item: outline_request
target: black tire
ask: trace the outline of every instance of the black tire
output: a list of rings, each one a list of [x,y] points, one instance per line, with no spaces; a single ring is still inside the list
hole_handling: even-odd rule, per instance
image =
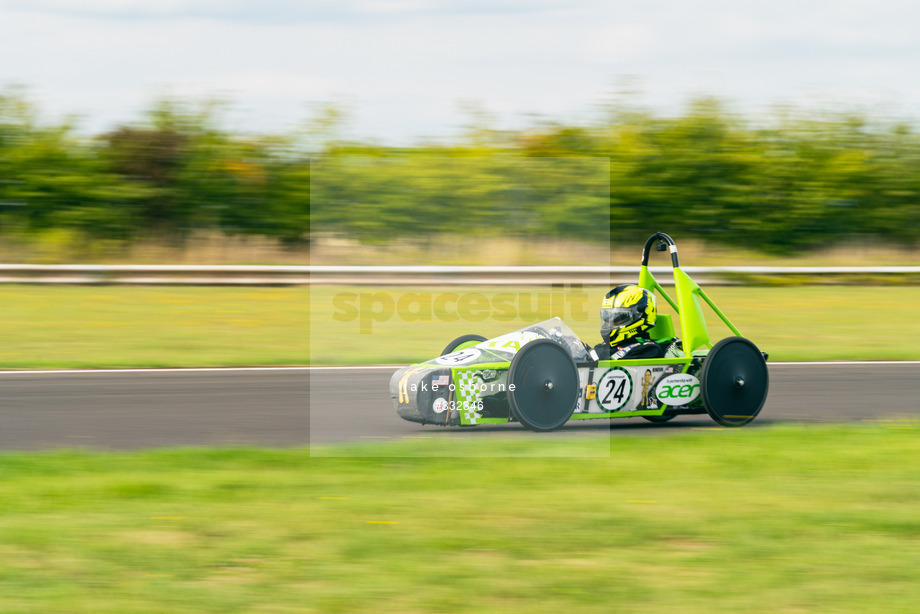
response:
[[[722,340],[715,345],[704,360],[700,378],[702,402],[707,412],[714,421],[724,426],[733,427],[743,426],[753,420],[760,412],[765,402],[769,387],[769,376],[765,358],[758,348],[748,339],[740,337],[731,337]]]
[[[659,423],[665,423],[671,420],[676,417],[676,414],[664,415],[656,416],[640,416],[650,422],[658,424]]]
[[[566,423],[573,413],[578,400],[579,384],[578,370],[570,353],[565,347],[549,339],[538,339],[528,343],[518,351],[511,362],[507,377],[508,389],[507,395],[513,416],[526,427],[535,431],[552,431]]]
[[[468,334],[459,337],[450,342],[440,354],[442,356],[452,353],[457,350],[459,346],[472,341],[480,342],[488,340],[483,336],[475,334]]]

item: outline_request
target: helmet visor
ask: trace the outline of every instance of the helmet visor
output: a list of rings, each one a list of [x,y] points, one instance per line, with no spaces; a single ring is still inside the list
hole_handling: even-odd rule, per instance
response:
[[[612,331],[636,322],[639,316],[638,310],[634,307],[622,307],[618,308],[602,308],[600,316],[601,318],[601,331],[604,335],[608,334]]]

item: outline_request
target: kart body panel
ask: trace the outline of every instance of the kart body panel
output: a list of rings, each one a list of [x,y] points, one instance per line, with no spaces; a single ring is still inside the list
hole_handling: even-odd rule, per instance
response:
[[[699,381],[694,373],[699,371],[700,357],[684,357],[591,361],[584,345],[573,331],[559,318],[554,318],[428,361],[399,369],[391,378],[390,390],[398,415],[409,421],[450,426],[507,423],[513,419],[507,396],[509,389],[507,376],[513,356],[528,342],[538,339],[551,339],[563,345],[573,353],[579,373],[578,401],[572,419],[660,416],[667,412],[700,413]]]

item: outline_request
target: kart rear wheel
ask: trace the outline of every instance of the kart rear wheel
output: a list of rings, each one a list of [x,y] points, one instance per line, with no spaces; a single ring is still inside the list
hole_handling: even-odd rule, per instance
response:
[[[487,341],[486,337],[476,334],[466,334],[455,339],[447,345],[440,355],[443,356],[465,348],[472,347],[483,341]]]
[[[528,343],[517,352],[511,362],[507,376],[508,388],[507,395],[513,416],[526,427],[535,431],[550,431],[558,428],[567,422],[575,410],[579,391],[579,378],[577,368],[569,351],[561,345],[549,339],[538,339]]]
[[[724,426],[735,427],[742,426],[753,420],[761,410],[765,402],[769,386],[769,376],[765,358],[760,350],[748,339],[740,337],[729,337],[716,344],[704,360],[700,378],[701,382],[701,395],[704,407],[714,421]]]

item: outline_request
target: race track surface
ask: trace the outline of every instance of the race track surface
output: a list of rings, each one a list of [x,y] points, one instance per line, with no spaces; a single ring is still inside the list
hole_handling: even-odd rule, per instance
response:
[[[0,372],[0,450],[62,448],[134,448],[172,446],[256,445],[289,446],[458,433],[522,431],[517,425],[455,429],[416,425],[399,419],[388,397],[388,381],[395,368],[303,368],[299,369],[257,369],[54,372]],[[909,418],[920,419],[920,362],[902,363],[791,363],[770,365],[771,386],[767,404],[756,421],[746,428],[778,422],[829,422]],[[638,419],[584,421],[568,425],[561,431],[570,434],[609,432],[612,436],[664,434],[717,426],[705,416],[685,416],[660,426]]]

